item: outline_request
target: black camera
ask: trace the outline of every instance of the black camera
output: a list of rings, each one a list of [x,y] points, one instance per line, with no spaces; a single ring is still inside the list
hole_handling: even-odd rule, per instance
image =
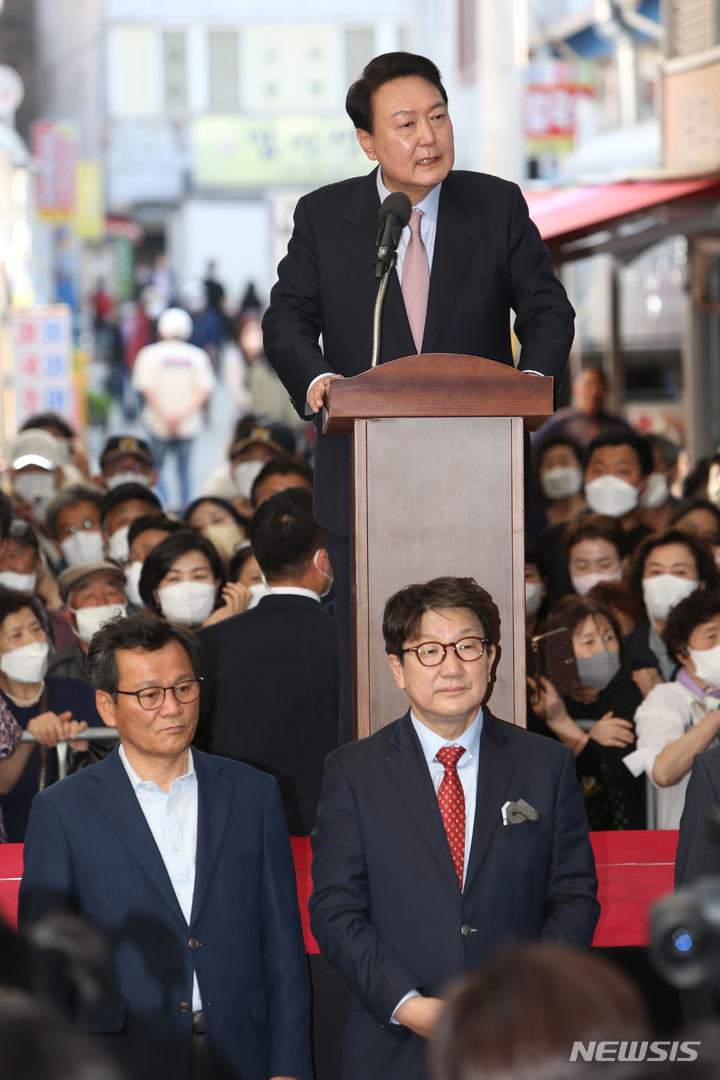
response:
[[[683,989],[695,988],[707,984],[720,983],[720,877],[709,877],[658,902],[652,910],[651,953],[655,965],[660,973],[670,984]]]

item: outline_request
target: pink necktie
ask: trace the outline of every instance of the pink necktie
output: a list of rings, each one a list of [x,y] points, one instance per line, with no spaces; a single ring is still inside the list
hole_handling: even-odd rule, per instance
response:
[[[425,212],[413,209],[409,225],[411,232],[403,263],[401,289],[413,338],[417,352],[421,353],[427,308],[430,276],[428,256],[421,234],[421,218]]]
[[[456,766],[466,750],[461,746],[446,746],[437,751],[436,758],[443,765],[445,772],[437,793],[438,803],[461,891],[462,890],[465,852],[465,804],[464,793]]]

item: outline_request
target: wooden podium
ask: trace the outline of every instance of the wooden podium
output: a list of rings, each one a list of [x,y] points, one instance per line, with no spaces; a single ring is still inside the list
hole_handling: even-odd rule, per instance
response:
[[[356,735],[361,739],[405,713],[408,699],[397,689],[388,665],[381,629],[384,605],[389,596],[407,584],[445,575],[472,576],[493,595],[501,616],[500,653],[489,708],[498,717],[525,727],[524,459],[522,430],[536,430],[553,412],[553,379],[532,376],[488,359],[454,354],[428,354],[399,358],[351,378],[331,381],[324,431],[329,434],[352,433],[351,484],[351,532],[354,542],[354,595]]]

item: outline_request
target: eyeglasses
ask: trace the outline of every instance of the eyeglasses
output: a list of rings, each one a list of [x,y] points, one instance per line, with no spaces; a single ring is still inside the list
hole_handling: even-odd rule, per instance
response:
[[[95,522],[88,519],[86,519],[79,525],[73,525],[69,527],[70,534],[75,534],[82,531],[83,529],[89,531],[93,530],[95,527]]]
[[[202,678],[184,681],[169,687],[148,687],[141,690],[132,692],[118,690],[117,693],[129,696],[135,696],[142,709],[148,711],[154,711],[163,705],[167,691],[170,690],[178,704],[189,704],[199,699]]]
[[[454,649],[456,656],[462,661],[468,663],[479,660],[484,655],[485,647],[488,643],[488,639],[475,637],[466,637],[454,642],[445,643],[433,642],[425,642],[417,646],[403,649],[404,653],[415,653],[419,661],[423,666],[432,667],[441,665],[445,659],[448,647]]]

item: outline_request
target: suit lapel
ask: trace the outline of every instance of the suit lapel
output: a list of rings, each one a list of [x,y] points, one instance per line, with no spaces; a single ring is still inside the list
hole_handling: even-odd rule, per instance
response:
[[[387,762],[404,800],[423,838],[428,845],[456,898],[460,896],[457,877],[428,766],[408,712],[398,723],[390,742],[398,750],[387,758]]]
[[[472,841],[465,887],[467,891],[485,856],[494,832],[499,829],[501,821],[501,808],[506,800],[508,788],[515,764],[514,759],[500,748],[505,739],[497,725],[502,723],[485,714],[483,725],[479,755],[476,805]]]
[[[94,776],[97,781],[92,791],[92,797],[107,820],[131,852],[136,860],[177,916],[185,921],[164,863],[117,750],[94,768]]]
[[[455,298],[466,275],[483,231],[483,222],[480,208],[468,197],[458,177],[451,172],[443,183],[440,195],[437,227],[428,299],[428,306],[423,341],[423,352],[432,352],[441,330],[451,311]]]
[[[377,190],[377,168],[359,184],[343,215],[341,222],[341,241],[363,282],[363,287],[369,290],[374,305],[378,289],[378,283],[374,276],[373,269],[379,225],[380,200]],[[397,275],[393,270],[387,290],[383,314],[383,323],[392,328],[399,339],[403,350],[399,355],[412,355],[416,352]]]
[[[233,785],[230,780],[221,775],[221,759],[214,759],[195,751],[193,756],[198,783],[198,815],[196,869],[195,882],[190,924],[197,918],[207,893],[213,872],[223,840],[231,806]]]

